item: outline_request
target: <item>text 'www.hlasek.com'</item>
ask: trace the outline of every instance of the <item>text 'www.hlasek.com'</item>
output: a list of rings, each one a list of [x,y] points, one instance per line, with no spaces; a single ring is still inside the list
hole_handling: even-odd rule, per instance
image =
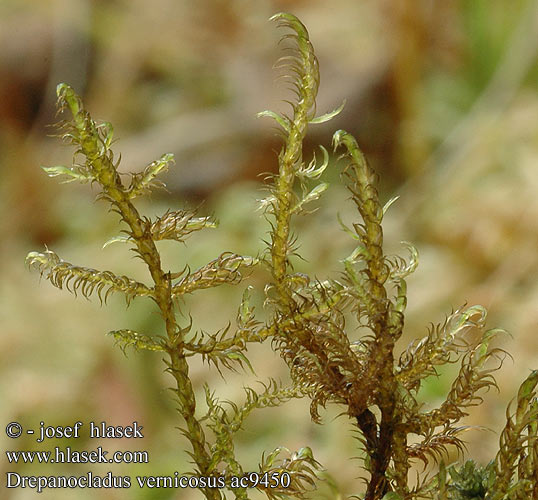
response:
[[[241,488],[283,489],[290,485],[291,479],[289,473],[267,473],[250,472],[241,476],[225,475],[202,476],[198,475],[185,475],[175,471],[171,474],[159,475],[117,475],[110,471],[103,473],[88,471],[82,474],[65,475],[60,473],[31,475],[23,474],[19,470],[26,466],[58,464],[146,464],[150,462],[148,450],[109,450],[100,445],[90,450],[79,450],[69,446],[56,446],[51,449],[43,450],[5,450],[8,464],[19,471],[8,471],[5,475],[5,487],[9,489],[18,488],[34,489],[38,494],[49,489],[73,489],[77,488],[86,489],[128,488],[135,487],[152,489],[157,488],[193,489],[222,488],[236,489]],[[52,426],[40,421],[38,429],[23,427],[19,422],[10,422],[4,430],[9,438],[16,439],[24,435],[33,436],[38,444],[67,439],[76,439],[84,437],[102,442],[106,440],[125,439],[130,440],[143,438],[143,427],[136,421],[126,426],[110,425],[105,422],[87,424],[79,421],[69,426]]]

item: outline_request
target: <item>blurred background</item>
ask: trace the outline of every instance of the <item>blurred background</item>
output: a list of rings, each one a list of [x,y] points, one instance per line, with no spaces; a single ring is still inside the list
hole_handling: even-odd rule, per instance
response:
[[[146,279],[145,269],[119,244],[102,249],[103,243],[119,232],[118,219],[88,186],[64,185],[46,177],[40,166],[71,164],[72,150],[54,137],[56,84],[67,81],[81,95],[94,118],[113,123],[122,172],[139,171],[166,151],[176,154],[176,164],[165,177],[168,191],[160,190],[141,202],[141,210],[149,216],[191,205],[218,218],[220,228],[195,235],[185,245],[161,245],[166,264],[173,270],[201,265],[224,251],[255,255],[262,250],[268,227],[257,207],[263,192],[263,173],[275,172],[280,141],[270,121],[254,117],[264,109],[286,112],[289,95],[273,66],[282,53],[277,43],[283,32],[267,19],[280,10],[295,13],[307,26],[320,62],[321,80],[317,112],[324,113],[347,101],[344,111],[332,122],[312,127],[304,148],[308,160],[320,144],[329,147],[333,131],[341,127],[353,133],[379,175],[381,200],[401,195],[386,215],[386,251],[402,253],[401,239],[413,242],[421,253],[418,270],[410,277],[406,329],[400,350],[460,305],[480,303],[489,309],[488,324],[510,332],[498,344],[511,353],[498,375],[499,394],[491,390],[465,423],[487,427],[466,433],[469,456],[484,464],[494,457],[507,405],[530,370],[538,367],[538,1],[331,0],[152,0],[1,0],[0,5],[0,150],[1,256],[0,423],[18,421],[27,429],[47,425],[71,425],[78,420],[124,425],[137,421],[144,426],[144,440],[95,441],[84,438],[66,443],[76,449],[149,450],[150,463],[104,467],[72,464],[15,466],[2,459],[2,477],[8,470],[30,475],[130,474],[134,484],[130,490],[49,490],[41,498],[152,499],[201,498],[196,491],[138,489],[134,475],[166,475],[190,470],[172,399],[166,388],[171,383],[158,354],[121,352],[105,332],[126,327],[146,333],[161,333],[160,319],[149,301],[138,299],[127,309],[122,297],[113,297],[105,307],[56,289],[23,266],[26,253],[48,247],[71,263]],[[257,470],[260,454],[281,445],[293,450],[308,444],[331,477],[313,498],[335,498],[327,484],[334,482],[345,495],[360,491],[357,445],[339,408],[327,408],[323,427],[310,423],[307,401],[294,401],[278,409],[260,411],[248,421],[237,442],[237,453],[246,470]],[[349,223],[358,219],[337,175],[342,165],[331,164],[325,176],[330,185],[314,215],[296,221],[303,261],[296,268],[323,278],[337,275],[354,242],[338,227],[337,212]],[[194,317],[194,329],[214,332],[233,322],[243,287],[224,287],[189,298],[183,310]],[[221,377],[215,370],[193,362],[192,375],[198,391],[206,381],[219,397],[240,400],[249,374]],[[252,350],[251,363],[262,380],[270,376],[286,381],[286,366],[264,346]],[[420,396],[428,406],[440,404],[449,388],[455,367],[426,384]],[[65,439],[39,445],[27,436],[12,441],[1,433],[2,450],[30,450],[66,446]],[[30,489],[6,489],[3,478],[3,499],[35,498]],[[251,283],[262,287],[266,276],[253,275]]]

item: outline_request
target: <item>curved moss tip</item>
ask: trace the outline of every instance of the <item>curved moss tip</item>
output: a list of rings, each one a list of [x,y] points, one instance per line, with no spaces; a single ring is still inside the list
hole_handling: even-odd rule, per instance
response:
[[[303,38],[308,39],[308,32],[305,26],[297,17],[292,14],[284,12],[280,12],[270,17],[270,21],[279,20],[283,20],[285,26],[287,25],[295,31],[299,37]]]
[[[349,133],[344,130],[340,129],[333,134],[332,143],[335,151],[339,146],[340,146],[349,135]]]
[[[70,101],[72,101],[78,97],[72,87],[66,83],[59,83],[56,88],[56,94],[59,100],[64,101],[70,104]]]
[[[56,88],[56,92],[59,103],[61,108],[66,103],[74,117],[75,117],[82,107],[82,104],[79,97],[76,93],[71,86],[66,83],[59,83]]]
[[[297,19],[291,14],[283,12],[279,12],[270,17],[269,20],[272,21],[277,20],[283,18],[290,20],[290,18]]]
[[[56,88],[56,93],[57,97],[60,97],[66,93],[70,90],[72,91],[71,87],[67,84],[62,82],[63,83],[59,83]]]

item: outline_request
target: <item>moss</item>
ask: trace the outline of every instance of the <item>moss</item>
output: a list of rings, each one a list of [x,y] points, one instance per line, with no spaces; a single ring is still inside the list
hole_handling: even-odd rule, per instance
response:
[[[111,124],[95,122],[72,87],[61,83],[57,89],[59,108],[70,112],[71,118],[61,124],[62,137],[77,148],[72,166],[45,167],[47,175],[99,186],[99,198],[118,214],[123,225],[122,234],[106,243],[124,242],[146,266],[152,281],[146,284],[125,276],[71,264],[49,250],[30,253],[26,260],[55,286],[89,298],[95,294],[105,303],[111,293],[123,293],[128,303],[137,296],[149,298],[158,306],[164,327],[162,335],[125,328],[111,332],[120,348],[159,352],[174,383],[172,388],[196,475],[225,477],[235,498],[248,499],[248,488],[231,484],[232,476],[243,476],[246,470],[236,457],[234,442],[246,418],[257,409],[280,406],[291,398],[306,397],[311,399],[310,414],[315,423],[321,421],[320,411],[329,403],[338,405],[355,426],[358,445],[364,452],[363,468],[369,473],[362,499],[469,498],[530,498],[536,494],[538,455],[536,445],[538,404],[536,400],[537,371],[533,372],[520,388],[513,417],[509,412],[497,457],[486,469],[476,468],[472,462],[447,470],[441,460],[449,447],[463,448],[461,420],[472,406],[480,404],[483,391],[496,386],[493,376],[505,353],[492,345],[500,330],[486,330],[486,310],[479,304],[455,310],[440,325],[432,325],[425,338],[414,340],[398,358],[393,354],[403,331],[407,300],[406,279],[418,266],[418,251],[406,242],[408,257],[385,255],[383,247],[383,216],[395,200],[382,204],[376,188],[377,178],[352,135],[340,129],[333,136],[333,145],[345,161],[341,176],[359,215],[352,227],[340,225],[357,242],[354,251],[341,262],[341,275],[323,280],[293,271],[298,249],[293,222],[297,216],[312,214],[312,202],[321,199],[329,184],[320,180],[329,164],[329,152],[321,146],[321,155],[307,163],[303,156],[303,141],[310,126],[331,120],[343,107],[316,117],[316,99],[319,83],[318,62],[306,28],[294,15],[282,13],[272,17],[289,31],[293,52],[283,59],[296,96],[289,115],[266,111],[259,115],[275,120],[284,141],[278,157],[278,173],[268,181],[268,195],[259,203],[269,226],[269,239],[256,257],[223,251],[197,268],[165,269],[156,242],[163,240],[182,243],[194,232],[215,228],[217,222],[190,209],[170,211],[152,219],[140,213],[135,200],[161,185],[157,177],[172,166],[175,158],[167,153],[125,182],[118,172]],[[273,379],[263,381],[257,389],[245,387],[243,402],[222,401],[205,385],[206,414],[200,415],[188,361],[195,356],[215,365],[225,379],[228,370],[252,369],[247,350],[252,343],[266,343],[268,352],[277,353],[288,364],[292,385],[285,386]],[[315,485],[320,467],[308,446],[295,452],[278,447],[262,456],[257,467],[261,476],[285,478],[285,485],[270,487],[262,481],[253,486],[271,498],[303,498]],[[223,285],[240,286],[244,290],[235,321],[216,333],[194,332],[184,297]],[[424,411],[417,396],[424,383],[446,364],[460,366],[444,400],[437,407]],[[248,274],[258,267],[268,276],[262,290],[266,314],[259,314],[252,305]],[[441,461],[439,474],[410,487],[408,473],[415,461],[427,465]],[[225,490],[200,487],[206,499],[223,499]],[[360,329],[346,325],[348,315],[355,315]],[[410,444],[409,435],[418,436],[418,441]]]

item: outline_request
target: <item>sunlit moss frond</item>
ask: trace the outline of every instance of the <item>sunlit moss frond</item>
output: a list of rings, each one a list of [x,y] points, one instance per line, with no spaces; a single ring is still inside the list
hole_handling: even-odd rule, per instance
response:
[[[83,183],[96,181],[100,183],[104,180],[108,181],[119,182],[119,177],[115,175],[116,166],[113,153],[110,148],[113,141],[113,129],[111,124],[107,122],[98,124],[92,120],[90,115],[84,108],[82,101],[72,88],[66,84],[62,83],[57,86],[58,108],[62,112],[66,107],[71,111],[74,121],[64,121],[59,124],[60,135],[63,139],[79,148],[76,153],[71,167],[57,166],[42,168],[50,177],[63,176],[67,177],[64,182],[71,182],[76,180]],[[79,154],[84,157],[84,162],[76,161]]]
[[[153,291],[145,285],[135,281],[125,276],[118,276],[109,271],[99,271],[94,269],[72,265],[68,262],[64,261],[54,252],[48,250],[44,253],[30,252],[25,260],[30,267],[37,268],[43,276],[59,289],[65,288],[76,295],[79,291],[84,297],[89,298],[95,291],[101,301],[105,302],[112,292],[123,292],[128,303],[136,296],[153,296]]]
[[[390,267],[390,277],[394,280],[405,278],[414,272],[418,265],[418,251],[415,246],[408,242],[402,242],[407,248],[410,254],[409,262],[399,256],[394,256],[386,260]]]
[[[67,183],[75,181],[82,183],[86,183],[95,180],[94,178],[85,166],[74,163],[71,167],[59,166],[45,167],[41,167],[47,174],[50,177],[67,176],[61,183]]]
[[[128,347],[132,347],[134,350],[165,351],[165,340],[162,338],[157,339],[137,332],[129,329],[122,329],[109,332],[114,338],[116,343],[125,354]]]
[[[398,386],[393,369],[393,350],[396,341],[402,334],[406,301],[406,286],[403,277],[394,276],[397,286],[397,298],[393,301],[388,297],[386,283],[390,276],[390,263],[383,253],[383,232],[381,224],[384,212],[375,186],[377,177],[373,169],[369,166],[354,137],[343,130],[338,130],[333,137],[334,148],[344,147],[345,151],[342,156],[348,163],[341,175],[362,219],[362,223],[353,223],[353,231],[341,223],[345,231],[358,241],[358,246],[348,258],[344,259],[344,282],[351,301],[351,306],[356,315],[360,325],[368,327],[371,333],[360,339],[361,361],[360,368],[350,382],[346,400],[349,415],[353,417],[362,434],[362,439],[367,455],[365,465],[371,476],[368,485],[365,498],[375,500],[391,492],[391,484],[395,484],[400,492],[405,492],[408,463],[405,453],[405,433],[396,425],[403,413],[395,390]],[[395,477],[387,476],[392,457],[396,461]],[[373,405],[377,406],[380,413],[379,418],[369,408]]]
[[[525,430],[527,447],[523,449],[523,453],[520,454],[520,459],[518,465],[518,479],[530,481],[534,486],[533,495],[538,498],[538,395],[535,390],[535,397],[529,402],[528,409],[528,424]]]
[[[407,282],[402,278],[398,278],[396,281],[396,295],[393,300],[390,301],[388,315],[389,313],[388,325],[391,337],[396,342],[401,336],[403,332],[404,322],[404,313],[407,306]]]
[[[260,392],[248,387],[245,388],[246,400],[234,417],[234,426],[240,427],[242,423],[253,410],[262,408],[279,406],[295,398],[302,397],[303,395],[300,389],[296,387],[290,387],[284,386],[279,382],[274,379],[270,379],[267,383],[260,382],[263,390]]]
[[[320,145],[321,153],[322,151],[323,161],[319,163],[315,154],[314,154],[313,158],[309,164],[302,163],[298,171],[297,172],[297,176],[299,179],[303,188],[306,189],[306,184],[308,180],[315,180],[319,179],[326,169],[329,164],[329,154],[326,148]]]
[[[344,231],[355,240],[355,248],[342,262],[341,274],[336,279],[311,276],[294,270],[299,244],[293,217],[311,213],[329,185],[320,179],[331,161],[325,147],[309,162],[304,160],[303,144],[309,125],[326,122],[338,114],[343,106],[316,118],[316,100],[320,82],[318,62],[306,28],[293,14],[279,13],[272,18],[289,31],[283,38],[287,54],[279,61],[294,94],[288,114],[265,111],[258,115],[272,118],[278,125],[283,144],[278,156],[278,173],[266,176],[268,196],[261,203],[269,234],[260,259],[226,252],[193,271],[188,264],[180,271],[163,269],[157,240],[185,241],[192,232],[217,226],[212,217],[200,217],[196,210],[171,210],[154,219],[140,214],[134,203],[153,188],[165,186],[157,178],[173,164],[173,155],[166,154],[123,182],[112,150],[113,130],[110,123],[94,121],[73,89],[64,83],[57,87],[59,108],[69,110],[73,118],[61,124],[62,138],[76,147],[72,165],[45,167],[47,175],[94,185],[99,191],[97,198],[106,201],[126,226],[108,243],[125,241],[146,266],[152,281],[149,287],[127,277],[69,264],[50,251],[29,253],[26,261],[56,286],[89,297],[95,292],[102,302],[113,292],[123,292],[128,303],[136,296],[150,296],[158,308],[166,333],[162,336],[145,335],[126,328],[110,332],[121,349],[159,351],[174,382],[172,390],[181,420],[180,431],[190,444],[187,453],[198,476],[249,477],[250,487],[261,491],[271,500],[313,497],[320,466],[306,447],[293,454],[283,447],[263,456],[256,472],[247,473],[235,456],[237,433],[255,409],[279,406],[293,398],[308,396],[312,421],[319,423],[325,404],[341,405],[340,416],[350,417],[364,459],[365,487],[360,500],[520,500],[538,497],[538,371],[534,371],[520,387],[514,412],[509,409],[496,460],[482,468],[469,461],[461,467],[445,467],[443,458],[449,449],[464,450],[462,418],[482,402],[483,392],[497,386],[493,375],[503,362],[505,351],[491,346],[498,330],[485,331],[486,311],[481,305],[455,310],[442,325],[432,326],[424,339],[414,341],[395,361],[394,352],[403,331],[407,301],[407,277],[418,267],[418,251],[407,242],[409,257],[384,255],[383,218],[397,196],[381,205],[376,176],[352,135],[340,129],[333,136],[334,149],[342,148],[346,164],[341,176],[358,211],[359,220],[347,226],[337,217]],[[243,401],[219,400],[205,384],[206,414],[201,411],[190,368],[193,357],[215,367],[225,381],[224,370],[253,369],[247,356],[249,343],[268,340],[289,368],[292,386],[287,388],[271,378],[257,390],[246,386]],[[265,316],[255,311],[250,298],[252,286],[246,286],[235,320],[214,334],[195,329],[184,295],[225,284],[245,286],[244,279],[260,262],[270,274],[263,292]],[[431,411],[424,410],[419,398],[422,382],[450,362],[460,364],[446,399]],[[199,487],[206,500],[223,500],[226,496],[249,500],[249,487],[225,485],[227,489]],[[416,461],[425,464],[412,488],[409,475]],[[432,463],[439,463],[439,473],[427,472]],[[353,314],[358,321],[344,321]],[[178,318],[190,318],[188,325]]]
[[[260,329],[261,322],[255,318],[254,307],[250,305],[250,291],[252,287],[247,287],[243,293],[242,299],[237,314],[236,321],[241,337],[256,335],[258,330]]]
[[[511,491],[514,498],[532,498],[526,495],[537,493],[538,485],[538,447],[537,443],[538,437],[537,429],[538,425],[538,395],[537,391],[538,381],[538,370],[534,370],[520,386],[517,397],[515,414],[511,415],[510,406],[506,409],[507,422],[500,438],[500,447],[496,459],[496,479],[491,500],[501,500],[507,493]],[[521,491],[516,493],[516,487],[511,487],[513,478],[517,480],[516,485]]]
[[[465,448],[463,440],[458,436],[470,428],[466,426],[455,427],[445,426],[440,432],[433,432],[433,429],[424,437],[423,441],[411,445],[407,447],[407,455],[409,459],[415,458],[423,461],[425,468],[431,461],[439,463],[443,456],[448,454],[448,447],[455,447],[462,455]]]
[[[484,333],[480,342],[463,356],[459,373],[453,383],[446,399],[440,407],[420,416],[421,423],[416,432],[420,434],[424,434],[424,429],[432,429],[441,425],[451,425],[467,415],[467,409],[472,406],[476,406],[482,402],[482,397],[477,394],[482,390],[497,386],[493,373],[500,368],[505,353],[502,349],[489,347],[497,331],[491,330]],[[497,364],[490,367],[488,362],[495,360]]]
[[[168,211],[162,216],[157,218],[151,225],[151,232],[152,236],[155,241],[162,240],[175,240],[181,242],[185,240],[191,233],[207,228],[214,228],[217,226],[215,221],[210,217],[196,217],[195,212],[191,211],[180,210],[178,211]]]
[[[320,183],[314,186],[306,186],[306,180],[318,179],[329,163],[326,150],[322,149],[324,158],[320,165],[315,159],[306,167],[303,162],[303,141],[309,124],[314,122],[316,100],[319,84],[319,76],[318,63],[306,27],[292,14],[281,13],[272,17],[282,26],[290,29],[292,33],[283,37],[293,40],[293,55],[287,56],[281,60],[292,82],[292,88],[297,98],[291,103],[293,112],[291,117],[268,111],[261,112],[258,116],[270,116],[283,128],[284,144],[279,154],[279,172],[275,179],[269,195],[262,203],[267,212],[271,227],[271,241],[268,245],[270,254],[268,261],[273,274],[274,283],[277,294],[276,302],[281,310],[294,308],[293,301],[286,278],[295,246],[290,227],[292,215],[307,212],[307,204],[318,199],[329,186],[325,183]],[[296,193],[295,188],[297,177],[300,181],[304,192],[300,198]],[[316,121],[320,123],[334,116],[341,110],[336,110]]]
[[[150,192],[153,187],[164,187],[164,183],[155,179],[160,174],[166,172],[175,161],[173,153],[163,154],[160,159],[153,162],[146,167],[143,172],[134,174],[132,174],[131,183],[127,190],[128,197],[133,198]]]
[[[242,467],[237,461],[235,457],[234,442],[234,435],[236,431],[230,427],[230,415],[223,405],[227,404],[233,409],[238,407],[234,403],[226,402],[220,402],[205,383],[204,388],[208,411],[202,420],[207,421],[208,427],[212,430],[215,436],[215,443],[211,446],[210,453],[211,459],[208,465],[208,473],[213,473],[221,463],[226,464],[227,470],[234,475],[242,475],[243,471]],[[244,493],[240,494],[239,498],[247,498]]]
[[[262,484],[257,487],[264,492],[270,500],[283,500],[289,497],[298,498],[305,498],[309,491],[314,488],[317,477],[316,473],[321,470],[321,466],[314,458],[311,449],[307,447],[303,448],[292,454],[285,447],[279,447],[267,455],[263,454],[259,468],[259,473],[262,475],[267,473],[269,478],[276,477],[279,481],[278,486],[266,488]],[[289,454],[289,458],[280,458],[283,452]]]
[[[293,214],[303,214],[312,213],[312,211],[306,211],[305,206],[311,202],[318,200],[321,196],[328,188],[330,184],[323,182],[321,182],[309,191],[305,190],[304,189],[302,198],[292,207],[291,212]]]
[[[195,333],[193,337],[187,340],[182,342],[181,346],[187,357],[195,355],[200,355],[203,361],[213,366],[219,371],[220,375],[224,377],[221,370],[223,367],[229,370],[237,371],[237,367],[243,369],[247,368],[254,374],[253,368],[245,353],[247,348],[247,343],[261,341],[256,336],[256,332],[237,331],[233,334],[229,335],[231,324],[213,334],[211,334],[201,331]]]
[[[83,164],[77,164],[77,169],[84,173],[85,177],[95,180],[104,187],[109,186],[118,187],[122,186],[113,154],[110,148],[112,143],[113,131],[112,127],[107,121],[99,125],[91,118],[90,114],[86,111],[80,98],[69,85],[62,83],[57,86],[58,106],[60,111],[68,107],[73,117],[73,121],[63,122],[61,126],[63,138],[79,148],[76,152],[83,156],[85,160]]]
[[[371,322],[371,318],[376,317],[376,312],[380,305],[384,308],[384,305],[375,300],[369,292],[370,288],[368,275],[364,269],[357,269],[353,262],[346,259],[344,262],[344,267],[345,271],[343,275],[343,280],[345,287],[346,293],[351,299],[351,311],[354,312],[360,325],[374,329],[375,325]],[[386,306],[387,305],[384,300],[383,302]]]
[[[301,107],[307,115],[308,119],[313,119],[315,114],[315,99],[317,95],[319,84],[319,70],[317,58],[309,38],[308,32],[306,28],[296,17],[291,14],[285,13],[280,13],[273,16],[270,20],[277,20],[280,26],[291,29],[292,33],[282,38],[292,38],[296,44],[297,53],[283,58],[279,61],[285,64],[287,71],[295,75],[296,80],[293,83],[294,89],[297,95],[297,106]],[[294,107],[295,112],[298,109]]]
[[[270,334],[268,329],[264,327],[253,315],[253,308],[249,304],[249,288],[247,288],[243,295],[243,299],[238,311],[237,320],[238,329],[233,334],[229,335],[231,324],[212,335],[202,331],[197,332],[189,339],[184,339],[186,331],[180,336],[183,340],[182,345],[188,357],[197,354],[202,355],[202,359],[219,366],[219,361],[225,360],[230,363],[234,361],[240,364],[243,362],[253,371],[247,359],[243,357],[242,351],[246,349],[248,344],[254,342],[261,342],[267,338]]]
[[[449,363],[455,363],[469,348],[469,341],[466,337],[466,333],[473,329],[480,329],[484,327],[487,314],[482,306],[476,305],[463,309],[459,309],[450,314],[443,323],[431,327],[426,337],[413,341],[401,355],[398,362],[398,367],[396,376],[398,381],[409,390],[416,391],[420,388],[421,381],[429,376],[437,374],[436,367]]]
[[[167,240],[174,240],[180,242],[184,242],[191,233],[207,228],[216,228],[218,223],[211,217],[196,217],[196,211],[188,210],[178,210],[176,211],[168,211],[163,215],[157,218],[153,221],[145,220],[144,225],[149,228],[149,233],[154,241]],[[120,242],[135,242],[130,231],[123,231],[129,233],[126,235],[116,236],[110,239],[104,244],[103,248],[113,243]]]
[[[252,411],[263,408],[279,406],[294,398],[302,397],[301,391],[294,387],[285,387],[274,379],[270,379],[267,383],[260,382],[262,388],[261,392],[249,387],[244,388],[246,396],[245,401],[240,405],[230,401],[217,402],[214,396],[210,395],[206,389],[206,400],[209,410],[206,417],[212,420],[219,420],[220,424],[225,425],[227,434],[230,438],[240,430],[245,420]],[[225,409],[225,405],[230,409]],[[209,397],[211,401],[207,399]]]
[[[192,273],[188,273],[185,277],[172,287],[172,296],[177,297],[197,290],[211,288],[224,284],[238,284],[244,279],[243,269],[249,270],[259,263],[257,258],[241,256],[231,252],[226,252],[216,258]]]
[[[241,351],[248,343],[255,342],[262,342],[268,335],[267,330],[261,329],[258,331],[250,331],[240,330],[233,335],[227,336],[228,327],[215,334],[208,334],[204,332],[199,332],[191,339],[182,343],[182,347],[186,352],[186,356],[192,356],[196,354],[201,354],[203,359],[213,361],[219,358],[218,352],[225,353],[231,353]],[[234,355],[228,358],[231,360]]]
[[[344,331],[344,321],[342,315],[333,310],[330,314],[321,315],[317,320],[306,321],[301,319],[299,314],[297,321],[286,327],[281,325],[273,340],[273,345],[279,352],[290,368],[290,373],[295,385],[312,397],[311,416],[314,421],[320,422],[318,406],[324,407],[327,401],[342,403],[347,401],[350,383],[358,374],[363,372],[362,359],[360,355],[356,353]]]
[[[346,186],[351,193],[352,197],[363,220],[363,224],[354,224],[355,233],[360,243],[356,256],[357,260],[365,263],[366,267],[365,271],[367,278],[365,285],[366,292],[374,303],[378,313],[387,309],[386,292],[384,285],[390,274],[389,267],[383,254],[383,233],[381,225],[383,213],[376,187],[376,174],[369,166],[354,137],[343,130],[339,130],[332,136],[335,150],[342,145],[347,150],[344,156],[349,162],[342,174]]]
[[[206,353],[202,354],[203,359],[214,365],[220,372],[220,367],[222,366],[229,370],[236,371],[235,365],[238,365],[242,369],[248,367],[253,374],[254,372],[252,365],[241,347],[234,345],[227,349],[215,349]]]

